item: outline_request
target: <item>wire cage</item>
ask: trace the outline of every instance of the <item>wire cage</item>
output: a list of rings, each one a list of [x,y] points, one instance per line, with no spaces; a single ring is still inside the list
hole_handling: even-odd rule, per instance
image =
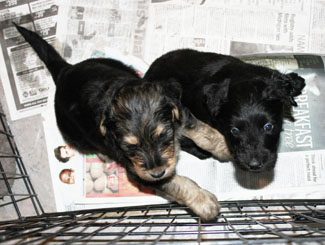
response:
[[[82,243],[97,244],[168,244],[173,243],[178,244],[182,243],[191,244],[213,244],[217,242],[224,244],[249,244],[302,243],[325,244],[325,200],[266,200],[260,201],[254,200],[221,202],[222,207],[220,217],[215,221],[208,223],[203,223],[200,218],[192,214],[187,207],[173,203],[161,205],[154,205],[74,211],[54,213],[45,213],[35,192],[25,168],[4,114],[0,113],[1,121],[0,136],[5,140],[0,149],[0,181],[2,188],[0,194],[0,213],[7,212],[14,212],[17,218],[0,221],[0,243],[11,244],[78,244]],[[35,214],[26,216],[22,211],[19,204],[26,201],[30,202],[30,207]],[[12,186],[12,181],[20,181],[24,188],[18,194]],[[16,172],[8,171],[8,165],[15,165]]]
[[[28,206],[29,213],[39,215],[44,212],[39,200],[36,194],[21,157],[6,119],[5,115],[2,111],[1,104],[0,105],[0,176],[0,214],[10,213],[10,217],[14,217],[14,213],[18,219],[22,219],[24,215],[22,206]],[[1,218],[6,217],[1,214]],[[17,188],[12,185],[16,184]]]

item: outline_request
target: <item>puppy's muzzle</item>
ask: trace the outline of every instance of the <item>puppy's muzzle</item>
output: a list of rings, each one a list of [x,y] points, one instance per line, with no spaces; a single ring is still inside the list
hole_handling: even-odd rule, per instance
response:
[[[250,171],[258,171],[262,169],[263,168],[263,164],[257,160],[256,159],[252,159],[249,163],[248,166]]]
[[[175,174],[175,169],[177,160],[176,158],[174,159],[170,159],[172,160],[161,166],[152,168],[146,168],[141,165],[134,164],[134,170],[137,175],[142,179],[146,181],[152,182],[156,182],[172,176]]]
[[[164,170],[162,171],[151,171],[149,172],[150,174],[153,178],[157,178],[157,179],[161,178],[165,175],[166,171]]]
[[[276,159],[274,160],[275,161],[271,160],[265,162],[259,161],[258,160],[254,158],[247,163],[239,163],[238,166],[242,169],[246,171],[255,172],[259,172],[272,170],[275,167]]]

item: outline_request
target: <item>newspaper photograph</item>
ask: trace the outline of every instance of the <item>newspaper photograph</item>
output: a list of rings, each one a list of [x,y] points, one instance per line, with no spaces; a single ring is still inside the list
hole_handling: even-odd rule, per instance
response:
[[[139,196],[154,195],[155,191],[148,187],[143,186],[132,180],[128,180],[125,168],[118,163],[112,160],[102,161],[104,160],[99,159],[97,155],[85,155],[84,158],[85,171],[84,184],[84,194],[86,198],[97,197],[128,197]]]
[[[12,21],[25,27],[35,31],[43,37],[50,43],[54,44],[55,38],[58,9],[56,1],[52,0],[32,0],[30,1],[3,1],[0,8],[0,37],[1,49],[0,60],[1,70],[0,77],[3,85],[11,119],[16,120],[28,116],[37,114],[43,111],[46,104],[49,90],[52,82],[48,72],[31,48],[18,33],[12,23]]]

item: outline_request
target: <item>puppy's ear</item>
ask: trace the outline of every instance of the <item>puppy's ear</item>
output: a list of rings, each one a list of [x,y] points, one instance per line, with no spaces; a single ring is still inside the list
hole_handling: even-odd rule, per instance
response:
[[[291,87],[290,96],[295,97],[301,94],[303,89],[304,88],[306,84],[305,83],[305,79],[298,75],[299,74],[294,73],[290,73],[286,75],[289,79]]]
[[[218,114],[220,107],[226,100],[228,96],[229,87],[230,81],[230,79],[226,79],[219,83],[214,83],[208,84],[203,87],[203,94],[205,97],[206,103],[210,112],[215,116]]]
[[[115,121],[113,121],[111,115],[106,110],[104,113],[103,111],[100,121],[99,126],[99,130],[100,134],[104,137],[111,137],[112,133],[113,131],[114,133],[115,125]]]
[[[105,123],[105,119],[106,119],[105,115],[102,115],[100,122],[99,130],[102,136],[106,136],[107,132],[107,129]]]
[[[289,103],[293,106],[297,106],[297,104],[294,98],[301,94],[303,89],[305,86],[305,79],[299,76],[295,73],[283,74],[277,73],[272,76],[272,81],[268,85],[268,87],[264,90],[263,94],[263,98],[270,99],[278,99],[284,102],[288,102]]]
[[[180,109],[176,106],[174,106],[174,108],[172,110],[172,120],[175,121],[180,121],[181,119]]]

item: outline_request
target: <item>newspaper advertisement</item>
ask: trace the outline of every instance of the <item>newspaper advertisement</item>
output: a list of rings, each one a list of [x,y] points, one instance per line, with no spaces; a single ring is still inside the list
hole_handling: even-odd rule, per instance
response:
[[[14,22],[35,31],[45,38],[48,42],[53,44],[55,39],[56,28],[58,8],[57,4],[55,0],[29,0],[27,1],[2,1],[0,4],[0,33],[1,53],[0,57],[1,75],[1,81],[3,85],[11,119],[14,120],[40,113],[44,108],[47,101],[47,97],[52,81],[47,70],[32,49],[23,39],[16,30],[12,23]]]

